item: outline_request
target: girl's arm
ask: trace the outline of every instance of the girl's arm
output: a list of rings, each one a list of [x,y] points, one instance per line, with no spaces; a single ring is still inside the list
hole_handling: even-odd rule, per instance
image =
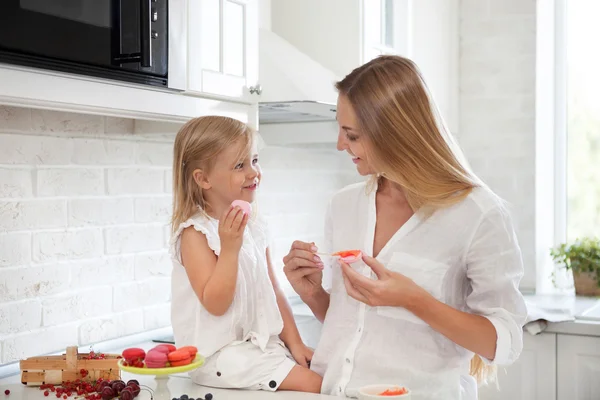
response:
[[[238,265],[238,252],[228,252],[222,251],[218,259],[208,244],[206,237],[203,233],[196,231],[192,226],[183,231],[181,239],[181,256],[188,278],[195,293],[201,303],[208,312],[216,316],[224,315],[233,301],[237,279]]]
[[[243,239],[243,234],[248,218],[237,208],[231,208],[225,212],[219,223],[219,233],[221,244],[221,250],[218,258],[209,246],[206,236],[192,227],[188,227],[182,232],[180,248],[182,262],[192,287],[200,302],[208,312],[216,316],[221,316],[226,313],[234,299],[238,270],[238,258]]]
[[[269,248],[267,246],[266,253],[266,257],[269,277],[271,281],[276,296],[278,307],[282,316],[283,322],[283,329],[280,335],[281,339],[285,344],[290,349],[298,345],[303,345],[303,343],[296,325],[291,308],[284,293],[280,286],[273,269]]]

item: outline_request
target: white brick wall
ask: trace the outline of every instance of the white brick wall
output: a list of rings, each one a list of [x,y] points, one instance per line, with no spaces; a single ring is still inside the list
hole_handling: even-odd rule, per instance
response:
[[[12,362],[24,357],[62,350],[68,345],[83,345],[170,325],[170,278],[171,264],[167,250],[170,232],[168,226],[171,210],[172,177],[171,172],[172,144],[177,126],[120,119],[0,106],[0,331],[1,363]],[[272,239],[272,255],[281,283],[290,291],[282,271],[282,259],[294,239],[322,241],[324,211],[330,194],[339,188],[359,179],[348,157],[328,147],[305,148],[269,147],[262,149],[260,158],[264,178],[257,207],[268,217]]]
[[[461,0],[460,19],[460,123],[457,137],[473,168],[496,192],[510,203],[518,237],[522,249],[526,272],[521,287],[533,289],[535,282],[534,225],[535,199],[533,189],[535,185],[535,83],[536,0]]]
[[[355,168],[345,153],[337,152],[331,144],[306,147],[267,147],[260,152],[260,161],[263,171],[263,183],[259,192],[257,208],[268,218],[271,241],[271,254],[279,281],[288,295],[294,294],[282,271],[283,265],[282,258],[288,252],[292,242],[296,240],[314,241],[319,247],[323,241],[324,213],[330,196],[339,189],[362,178],[355,172]]]
[[[24,357],[62,350],[68,345],[82,345],[169,325],[170,263],[166,251],[165,227],[170,213],[171,197],[165,185],[171,166],[172,142],[177,126],[161,137],[134,133],[136,123],[132,120],[0,106],[0,342],[1,348],[0,363],[12,362]]]

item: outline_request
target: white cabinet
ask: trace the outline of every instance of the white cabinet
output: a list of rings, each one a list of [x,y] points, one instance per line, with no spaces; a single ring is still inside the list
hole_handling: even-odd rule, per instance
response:
[[[479,389],[479,400],[502,400],[511,399],[534,400],[556,400],[556,348],[557,334],[543,333],[535,336],[524,334],[524,347],[520,357],[511,367],[498,367],[499,390],[493,384]]]
[[[600,337],[579,336],[569,335],[558,335],[558,355],[557,362],[558,366],[557,373],[558,380],[557,385],[558,400],[594,400],[600,398]]]
[[[199,94],[252,104],[257,103],[260,95],[258,79],[258,0],[188,0],[188,93]]]

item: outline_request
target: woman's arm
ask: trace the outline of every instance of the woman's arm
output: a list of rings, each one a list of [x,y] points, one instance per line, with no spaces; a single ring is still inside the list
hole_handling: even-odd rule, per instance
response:
[[[494,360],[496,353],[497,334],[493,324],[486,318],[481,316],[460,311],[437,300],[426,292],[419,296],[415,296],[411,302],[406,308],[429,325],[434,329],[455,343],[489,360]]]
[[[472,289],[466,300],[469,312],[460,311],[437,300],[406,276],[389,270],[376,260],[367,256],[362,256],[365,263],[370,266],[379,279],[373,280],[362,276],[345,264],[342,265],[346,288],[350,296],[371,306],[396,306],[406,308],[455,343],[499,365],[508,365],[515,361],[522,350],[522,328],[527,315],[524,299],[518,288],[523,272],[523,267],[519,248],[509,218],[503,209],[497,208],[484,215],[472,239],[465,256],[466,274]]]

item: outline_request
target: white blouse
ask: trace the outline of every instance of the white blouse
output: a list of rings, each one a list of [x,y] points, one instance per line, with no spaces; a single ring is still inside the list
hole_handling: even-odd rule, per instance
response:
[[[258,218],[249,221],[244,233],[243,244],[240,251],[238,273],[234,299],[227,312],[221,316],[214,316],[203,307],[192,288],[185,269],[181,263],[180,238],[183,229],[192,226],[206,236],[209,247],[219,256],[221,248],[218,232],[218,220],[205,217],[200,212],[182,224],[171,239],[171,254],[173,266],[172,277],[172,290],[171,317],[174,336],[177,346],[194,345],[204,357],[209,357],[227,345],[242,341],[251,340],[264,350],[270,337],[281,334],[283,321],[278,307],[274,290],[268,274],[268,268],[266,258],[266,250],[268,243],[266,224],[262,219]]]
[[[506,366],[517,359],[522,349],[522,329],[526,316],[526,306],[518,287],[523,271],[520,249],[507,212],[497,197],[489,189],[477,188],[461,203],[436,212],[426,220],[416,213],[398,230],[379,253],[377,259],[389,269],[404,274],[426,290],[437,299],[459,310],[484,316],[490,320],[497,332],[497,349],[493,363]],[[473,353],[447,339],[409,311],[399,307],[370,307],[353,299],[347,294],[339,266],[333,264],[330,287],[325,287],[331,293],[330,304],[324,323],[321,338],[312,361],[312,369],[324,376],[322,394],[355,397],[360,386],[378,383],[405,385],[413,391],[413,399],[444,400],[465,399],[476,400],[477,390],[474,379],[467,374]],[[365,182],[344,188],[332,198],[327,214],[325,235],[327,251],[359,249],[368,255],[372,255],[376,215],[375,190],[368,194]],[[374,273],[361,261],[351,265],[366,277],[376,278]]]

